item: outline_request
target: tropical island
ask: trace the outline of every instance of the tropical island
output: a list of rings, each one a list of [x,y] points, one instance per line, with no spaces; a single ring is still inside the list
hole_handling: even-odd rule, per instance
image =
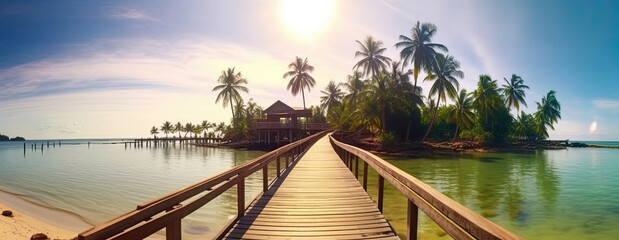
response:
[[[317,84],[311,73],[315,70],[306,58],[296,57],[288,66],[289,70],[282,75],[288,82],[287,89],[295,96],[301,93],[304,109],[311,111],[311,117],[300,120],[306,123],[328,123],[345,142],[377,152],[392,153],[412,153],[420,151],[487,151],[495,149],[553,149],[567,147],[568,141],[547,141],[548,133],[561,118],[561,107],[554,90],[549,90],[539,102],[535,102],[536,112],[526,113],[521,107],[528,108],[525,98],[528,87],[521,76],[514,74],[499,81],[483,74],[477,77],[477,88],[472,90],[461,89],[459,82],[465,78],[464,72],[460,70],[460,63],[443,44],[431,42],[437,31],[435,24],[416,22],[409,35],[399,35],[400,41],[394,44],[401,57],[396,61],[384,55],[386,49],[383,42],[371,36],[356,41],[359,50],[354,53],[357,62],[352,65],[353,72],[342,82],[330,81],[322,92],[321,105],[306,108],[305,103],[305,92],[310,91]],[[230,146],[243,147],[260,137],[252,126],[258,121],[265,118],[264,108],[257,105],[251,98],[246,104],[240,92],[249,93],[249,89],[245,86],[249,81],[234,66],[223,71],[213,92],[217,93],[216,103],[221,102],[224,108],[230,106],[231,123],[212,123],[206,120],[199,124],[166,122],[159,128],[153,126],[149,132],[155,136],[160,131],[166,135],[177,133],[179,138],[193,135],[196,139],[200,135],[225,139]],[[419,81],[432,83],[427,96],[423,94],[423,89],[417,85]]]

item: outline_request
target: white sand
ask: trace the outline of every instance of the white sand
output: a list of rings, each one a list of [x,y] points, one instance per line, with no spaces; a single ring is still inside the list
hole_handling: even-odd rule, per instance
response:
[[[44,233],[51,239],[71,239],[77,236],[78,233],[60,228],[23,214],[12,209],[0,202],[0,212],[6,210],[11,210],[13,213],[13,217],[0,216],[0,239],[5,239],[9,240],[14,239],[16,240],[21,239],[29,239],[33,234],[40,233]]]

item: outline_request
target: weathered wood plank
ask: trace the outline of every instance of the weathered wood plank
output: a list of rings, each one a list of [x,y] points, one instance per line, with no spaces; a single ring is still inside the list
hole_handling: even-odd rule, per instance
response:
[[[397,236],[387,221],[378,209],[349,168],[338,156],[326,138],[320,140],[296,163],[294,167],[279,185],[273,187],[259,199],[252,203],[246,212],[225,236],[226,239],[287,239],[291,238],[308,239],[397,239]]]

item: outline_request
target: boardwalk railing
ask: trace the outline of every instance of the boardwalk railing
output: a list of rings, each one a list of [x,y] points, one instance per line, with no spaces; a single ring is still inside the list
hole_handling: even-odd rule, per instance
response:
[[[419,208],[454,239],[523,239],[481,216],[437,191],[428,185],[373,154],[361,149],[338,141],[331,135],[330,140],[333,147],[340,157],[358,179],[359,173],[359,158],[363,163],[363,187],[367,192],[367,185],[368,165],[378,172],[378,195],[377,204],[381,213],[383,208],[383,198],[384,183],[385,179],[408,198],[407,225],[407,233],[408,239],[416,239]]]
[[[328,132],[324,131],[279,148],[250,161],[212,177],[161,197],[149,202],[137,206],[137,209],[126,213],[114,219],[79,234],[77,238],[82,240],[99,239],[143,239],[165,228],[166,240],[176,240],[181,239],[181,220],[232,187],[237,185],[237,199],[238,213],[236,218],[231,221],[223,231],[227,231],[237,219],[245,214],[245,178],[259,170],[263,170],[263,191],[265,192],[269,189],[270,183],[268,179],[268,164],[276,160],[277,172],[277,178],[281,175],[282,170],[280,166],[281,158],[285,158],[285,165],[283,169],[285,171],[308,149],[319,139]]]

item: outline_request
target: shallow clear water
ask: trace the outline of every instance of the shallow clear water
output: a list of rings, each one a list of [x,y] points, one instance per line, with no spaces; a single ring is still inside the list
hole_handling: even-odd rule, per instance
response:
[[[137,205],[204,179],[260,156],[264,152],[241,150],[172,145],[166,148],[125,148],[123,144],[110,144],[116,141],[101,141],[91,140],[90,147],[85,141],[75,140],[47,148],[46,141],[37,141],[37,151],[31,148],[32,141],[26,141],[27,148],[24,152],[23,143],[0,142],[0,189],[21,195],[28,200],[33,201],[42,205],[75,213],[90,224],[100,224],[128,211],[135,209]],[[184,233],[191,235],[211,236],[217,233],[226,222],[236,214],[236,189],[231,189],[183,221]],[[261,191],[261,173],[250,176],[246,182],[247,199],[253,199],[254,195]],[[41,142],[45,146],[41,152]]]
[[[389,162],[423,181],[458,202],[507,229],[528,239],[619,239],[619,149],[581,148],[571,148],[566,150],[534,151],[515,153],[470,153],[414,158],[383,157]],[[405,233],[406,215],[406,200],[398,190],[385,183],[385,215],[400,234]],[[424,214],[420,220],[420,239],[441,239],[449,237]],[[370,194],[375,200],[376,192],[376,174],[371,172],[369,183]]]
[[[515,153],[468,153],[412,158],[383,157],[388,161],[459,202],[511,231],[529,239],[617,239],[619,233],[619,149],[587,148],[571,148],[566,150],[534,151]],[[29,200],[75,213],[92,224],[101,223],[133,209],[136,205],[204,179],[261,155],[263,152],[240,150],[193,147],[145,148],[125,148],[123,144],[101,144],[115,141],[92,141],[91,145],[82,144],[76,145],[65,144],[40,150],[40,140],[37,151],[31,150],[29,141],[24,155],[23,143],[0,142],[0,189],[26,195]],[[236,214],[236,189],[231,189],[183,221],[184,238],[207,238],[217,233],[228,220]],[[384,213],[400,234],[405,233],[406,198],[386,183]],[[430,219],[421,214],[420,239],[440,239],[449,238]],[[246,182],[247,199],[261,191],[261,172],[250,177]],[[369,191],[374,200],[376,195],[376,174],[370,170]],[[85,141],[73,141],[70,143],[85,143]]]

